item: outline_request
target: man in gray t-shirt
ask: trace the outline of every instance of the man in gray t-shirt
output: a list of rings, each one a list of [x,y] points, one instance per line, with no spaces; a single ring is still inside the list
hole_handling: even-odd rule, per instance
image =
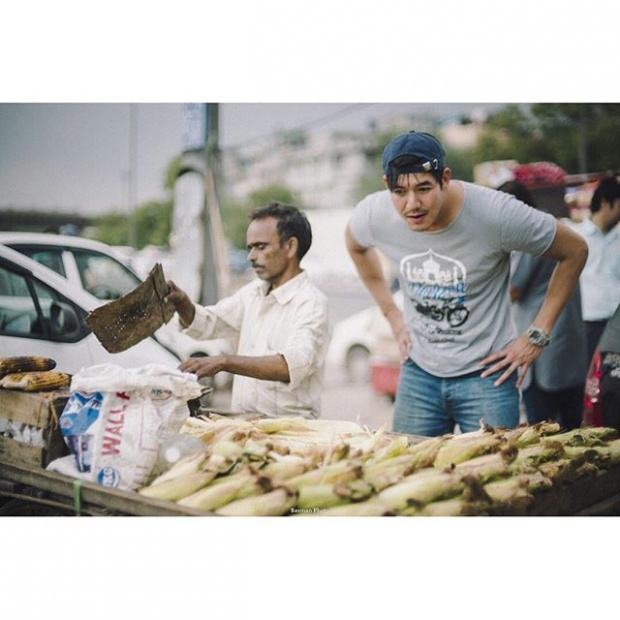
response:
[[[347,228],[347,247],[361,277],[389,321],[404,362],[395,406],[394,430],[413,434],[436,435],[452,431],[456,422],[463,431],[475,430],[481,418],[490,425],[515,426],[518,421],[517,372],[521,378],[549,341],[549,332],[572,291],[587,256],[587,247],[575,233],[549,215],[531,208],[507,194],[451,178],[451,170],[445,166],[443,147],[431,134],[411,132],[397,137],[386,146],[383,156],[384,181],[388,190],[369,195],[358,204]],[[510,315],[509,282],[510,252],[514,250],[554,258],[559,261],[543,304],[527,332],[517,336]],[[374,248],[379,248],[398,269],[405,302],[403,315],[394,304]]]

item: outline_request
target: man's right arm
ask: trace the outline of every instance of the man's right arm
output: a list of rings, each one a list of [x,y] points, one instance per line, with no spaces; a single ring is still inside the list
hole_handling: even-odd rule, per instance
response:
[[[171,303],[179,316],[180,327],[184,329],[186,334],[198,340],[207,340],[215,338],[227,338],[238,335],[243,318],[244,304],[242,299],[243,289],[238,290],[233,296],[222,299],[212,306],[202,306],[193,303],[187,294],[173,283],[170,279],[167,283],[169,292],[165,300]]]
[[[395,303],[384,275],[379,256],[375,248],[361,246],[353,236],[348,226],[345,235],[347,249],[354,263],[360,277],[380,308],[390,325],[399,347],[402,362],[408,357],[411,344],[402,313],[398,308]]]

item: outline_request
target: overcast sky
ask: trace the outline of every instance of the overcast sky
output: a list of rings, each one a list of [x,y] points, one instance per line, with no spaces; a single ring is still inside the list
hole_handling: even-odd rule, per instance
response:
[[[114,208],[128,208],[129,137],[130,104],[0,104],[0,208],[26,208],[67,210],[88,213],[99,212]],[[472,110],[476,104],[302,104],[275,104],[230,103],[220,105],[220,141],[223,148],[267,136],[278,130],[303,126],[309,129],[339,129],[364,130],[371,119],[384,118],[406,112],[437,110],[446,115]],[[165,169],[169,161],[182,150],[183,104],[164,104],[144,103],[137,105],[137,149],[136,194],[137,202],[162,198]]]

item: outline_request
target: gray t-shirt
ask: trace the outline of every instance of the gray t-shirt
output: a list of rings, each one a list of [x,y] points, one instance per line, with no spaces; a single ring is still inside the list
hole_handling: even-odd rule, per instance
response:
[[[412,340],[411,359],[427,372],[440,377],[459,376],[480,370],[483,358],[507,345],[516,335],[511,316],[509,291],[510,252],[515,250],[537,255],[544,253],[554,240],[556,224],[553,216],[533,209],[508,194],[461,181],[464,192],[463,205],[455,220],[443,230],[434,232],[413,232],[396,210],[387,190],[369,195],[357,205],[350,221],[350,229],[357,242],[363,247],[378,247],[399,270],[399,279],[404,295],[405,318]]]

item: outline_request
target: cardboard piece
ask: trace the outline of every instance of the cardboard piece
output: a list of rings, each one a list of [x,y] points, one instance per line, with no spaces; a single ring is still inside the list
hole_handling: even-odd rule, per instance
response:
[[[0,389],[0,418],[22,424],[44,429],[43,438],[45,443],[44,447],[33,446],[5,436],[0,436],[0,459],[13,463],[31,466],[44,467],[53,460],[69,453],[58,426],[58,421],[69,397],[69,390],[29,393],[16,390]]]
[[[121,298],[98,308],[87,315],[86,321],[106,350],[111,353],[124,351],[152,334],[171,319],[174,313],[174,309],[172,305],[164,301],[168,289],[161,264],[157,263],[150,273],[147,279],[135,289]]]

